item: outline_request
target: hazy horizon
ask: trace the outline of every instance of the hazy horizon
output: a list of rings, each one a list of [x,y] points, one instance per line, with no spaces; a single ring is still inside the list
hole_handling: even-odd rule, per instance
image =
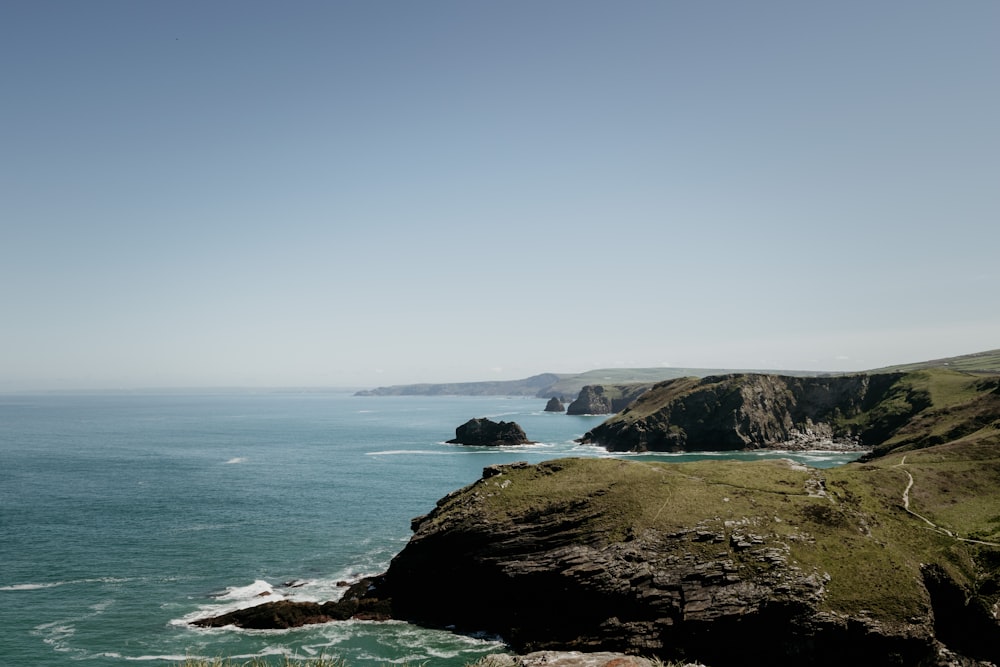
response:
[[[590,1],[514,2],[151,2],[43,0],[0,4],[0,52],[5,60],[0,205],[0,391],[177,387],[356,387],[510,379],[622,366],[858,371],[1000,348],[999,270],[1000,223],[1000,90],[996,84],[1000,3],[983,0],[948,5],[928,0],[865,3]]]

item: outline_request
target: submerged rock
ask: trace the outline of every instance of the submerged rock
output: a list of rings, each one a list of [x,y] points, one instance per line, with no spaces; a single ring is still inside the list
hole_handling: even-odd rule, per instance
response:
[[[494,422],[486,418],[475,418],[456,428],[456,437],[446,442],[453,444],[458,444],[474,446],[507,446],[527,444],[531,444],[522,428],[516,422]]]

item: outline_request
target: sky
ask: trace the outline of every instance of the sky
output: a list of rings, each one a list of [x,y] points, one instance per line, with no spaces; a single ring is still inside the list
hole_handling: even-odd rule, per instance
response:
[[[611,367],[682,367],[846,371],[1000,348],[1000,7],[995,0],[782,1],[514,0],[212,1],[5,0],[0,12],[0,390],[236,386],[357,386],[506,379]]]

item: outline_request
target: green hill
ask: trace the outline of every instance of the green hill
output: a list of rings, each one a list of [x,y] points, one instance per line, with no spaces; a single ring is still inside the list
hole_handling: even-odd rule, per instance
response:
[[[875,373],[899,371],[909,371],[934,368],[947,368],[958,371],[984,373],[1000,373],[1000,349],[987,351],[952,357],[928,361],[905,364],[876,369],[870,372]]]

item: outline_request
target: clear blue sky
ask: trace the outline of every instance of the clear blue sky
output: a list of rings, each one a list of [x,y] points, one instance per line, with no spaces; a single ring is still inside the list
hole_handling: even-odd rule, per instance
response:
[[[8,0],[0,4],[0,389],[233,385],[369,385],[510,378],[613,366],[675,366],[851,370],[1000,348],[1000,1],[799,2],[368,0],[353,2]]]

